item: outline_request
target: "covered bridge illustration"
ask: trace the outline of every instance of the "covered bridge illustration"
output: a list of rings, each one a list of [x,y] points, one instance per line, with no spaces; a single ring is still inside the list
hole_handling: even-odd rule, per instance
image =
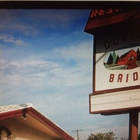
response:
[[[41,113],[34,108],[32,104],[22,104],[20,105],[16,105],[0,106],[0,140],[5,140],[3,139],[12,140],[74,140],[74,138],[72,137],[65,131],[61,128],[55,123],[53,122]]]
[[[137,59],[137,54],[138,56],[137,52],[133,51],[135,50],[130,50],[130,51],[126,53],[121,56],[120,57],[117,62],[118,65],[126,65],[128,70],[129,69],[130,69],[138,67],[136,63]]]

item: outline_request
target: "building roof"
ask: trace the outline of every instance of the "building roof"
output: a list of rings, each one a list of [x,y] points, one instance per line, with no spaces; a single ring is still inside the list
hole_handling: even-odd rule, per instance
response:
[[[129,51],[119,57],[121,58],[125,58],[129,53],[133,53],[135,56],[138,55],[137,52],[133,51],[135,50],[131,50]]]
[[[34,106],[30,103],[26,103],[28,104],[22,104],[14,105],[0,106],[0,113],[10,112],[11,111],[18,110],[26,108],[32,107]]]
[[[15,118],[19,120],[17,121],[21,121],[22,120],[21,117],[27,117],[27,121],[24,121],[24,123],[26,123],[28,125],[38,129],[43,132],[49,134],[58,139],[67,140],[74,140],[74,138],[69,135],[66,131],[62,130],[57,124],[53,122],[47,117],[35,109],[31,103],[26,103],[28,104],[11,105],[5,106],[0,106],[0,120],[2,120],[10,118]],[[39,126],[41,127],[36,127]]]

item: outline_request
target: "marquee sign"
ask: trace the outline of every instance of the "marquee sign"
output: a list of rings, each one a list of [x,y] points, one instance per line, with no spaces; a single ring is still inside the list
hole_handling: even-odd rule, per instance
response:
[[[93,92],[89,96],[89,109],[90,113],[97,114],[117,114],[121,113],[128,112],[133,109],[137,109],[140,110],[140,51],[140,30],[139,26],[140,20],[140,15],[139,10],[133,10],[111,9],[93,9],[90,14],[88,21],[84,30],[94,36],[93,62]]]

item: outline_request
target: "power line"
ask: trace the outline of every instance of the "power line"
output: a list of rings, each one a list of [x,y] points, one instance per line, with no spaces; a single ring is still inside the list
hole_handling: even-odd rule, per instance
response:
[[[78,140],[79,140],[79,133],[78,132],[80,131],[84,131],[82,130],[74,130],[71,132],[77,132],[77,139]]]

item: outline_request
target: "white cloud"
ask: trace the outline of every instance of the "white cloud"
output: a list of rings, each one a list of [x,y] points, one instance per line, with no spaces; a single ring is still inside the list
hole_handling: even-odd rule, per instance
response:
[[[10,35],[0,35],[0,40],[4,41],[5,42],[12,42],[13,44],[14,40],[14,37]]]
[[[73,119],[77,120],[79,115],[82,117],[80,121],[84,120],[84,116],[85,112],[88,113],[88,95],[91,91],[91,84],[92,80],[91,76],[92,74],[90,65],[92,65],[92,47],[88,47],[88,41],[87,43],[83,43],[84,45],[68,47],[67,49],[61,47],[61,50],[58,46],[58,50],[46,52],[34,54],[31,52],[30,56],[21,57],[20,59],[16,59],[16,57],[9,58],[10,55],[16,56],[14,54],[18,53],[18,50],[3,50],[3,53],[8,55],[1,56],[0,63],[1,67],[0,68],[1,79],[0,88],[1,95],[0,104],[23,103],[31,102],[39,111],[44,113],[55,122],[61,126],[66,130],[69,128],[68,125],[73,124],[75,127],[76,123],[72,121]],[[72,59],[76,62],[74,66],[68,65],[67,66],[67,62]],[[86,53],[81,55],[82,51]],[[60,57],[56,56],[57,52]],[[86,64],[83,64],[83,61],[86,62]],[[73,54],[73,57],[69,56]],[[83,108],[86,111],[82,111]],[[57,117],[56,114],[60,114]],[[57,61],[59,59],[62,61]]]
[[[0,40],[5,43],[13,43],[14,45],[21,46],[26,46],[27,44],[28,43],[23,40],[19,38],[16,38],[11,35],[5,34],[1,34],[0,36]]]
[[[75,86],[87,84],[90,84],[91,80],[89,80],[92,74],[91,75],[92,55],[92,49],[87,46],[85,46],[89,43],[84,43],[84,45],[75,46],[69,47],[66,49],[62,47],[61,49],[55,50],[51,52],[46,52],[40,55],[36,54],[30,56],[30,54],[28,57],[24,58],[24,52],[22,58],[24,59],[17,59],[11,60],[1,59],[1,63],[0,61],[2,67],[0,69],[4,74],[3,76],[1,75],[3,79],[7,79],[3,77],[6,76],[9,84],[9,79],[13,84],[12,79],[16,82],[21,82],[21,86],[25,85],[29,87],[41,88],[45,87],[45,88],[54,86],[52,87]],[[76,63],[75,67],[70,65],[65,66],[65,62],[67,65],[67,61],[71,59],[73,59]],[[50,61],[44,59],[51,58],[53,59]],[[61,62],[57,62],[58,59],[62,59]],[[57,54],[61,54],[59,56],[55,55]],[[14,55],[13,51],[12,50],[12,55]],[[19,53],[17,52],[15,51],[15,53]],[[9,52],[6,53],[9,54]],[[17,81],[16,79],[17,76]]]
[[[6,9],[0,9],[0,21],[1,19],[0,26],[1,32],[6,31],[7,33],[7,31],[11,33],[16,32],[17,32],[24,35],[35,35],[39,33],[40,33],[38,29],[35,28],[37,27],[33,27],[31,24],[30,26],[30,22],[26,22],[26,20],[28,20],[31,18],[27,19],[28,17],[27,15],[30,13],[26,14],[26,13],[28,10],[9,9],[8,10]],[[23,18],[23,20],[20,19]]]
[[[110,120],[105,120],[107,121],[103,122],[104,125],[108,125],[113,124],[111,123],[115,120],[113,119],[108,119]]]
[[[12,23],[10,26],[11,30],[10,28],[9,30],[15,31],[21,34],[28,36],[33,36],[39,34],[40,34],[40,33],[39,29],[33,26],[34,25],[30,25],[27,23]],[[5,29],[7,27],[5,24]]]
[[[22,40],[21,39],[17,39],[16,41],[15,39],[15,44],[20,46],[24,46],[28,44],[26,43]]]
[[[53,53],[52,57],[55,58],[62,58],[66,60],[73,59],[76,61],[80,61],[81,59],[81,61],[88,60],[90,63],[92,60],[92,40],[85,42],[84,41],[76,45],[69,46],[65,46],[59,47],[53,50],[52,55]]]
[[[78,86],[91,85],[91,75],[92,75],[90,66],[92,61],[92,54],[91,50],[93,50],[84,44],[89,44],[87,43],[82,43],[85,45],[76,46],[69,47],[66,49],[62,47],[61,49],[59,48],[53,52],[46,52],[41,54],[32,54],[27,57],[23,57],[24,53],[22,54],[21,59],[19,59],[13,58],[9,60],[9,55],[13,55],[14,57],[14,54],[18,53],[18,51],[10,50],[3,50],[3,53],[8,55],[1,56],[0,66],[1,86],[1,91],[2,93],[6,92],[8,95],[10,90],[11,91],[16,93],[20,92],[21,93],[25,92],[29,93],[32,91],[37,92],[47,90],[45,91],[49,93],[48,94],[52,91],[53,92],[57,92],[68,91],[72,86],[73,90]],[[69,61],[69,59],[72,59],[77,62],[75,66],[68,66],[70,65],[65,66],[65,62]],[[54,61],[59,59],[56,57],[55,53],[61,54],[59,58],[63,60],[60,62]],[[83,50],[84,50],[85,54],[81,55],[80,55]],[[54,58],[50,61],[48,61],[47,58]],[[57,100],[59,100],[63,98],[64,97],[58,97]],[[71,57],[70,54],[73,54],[74,57]],[[83,61],[86,62],[86,64],[83,64]],[[59,89],[61,91],[56,91]],[[88,47],[88,49],[85,48]],[[81,50],[82,47],[82,51]]]

